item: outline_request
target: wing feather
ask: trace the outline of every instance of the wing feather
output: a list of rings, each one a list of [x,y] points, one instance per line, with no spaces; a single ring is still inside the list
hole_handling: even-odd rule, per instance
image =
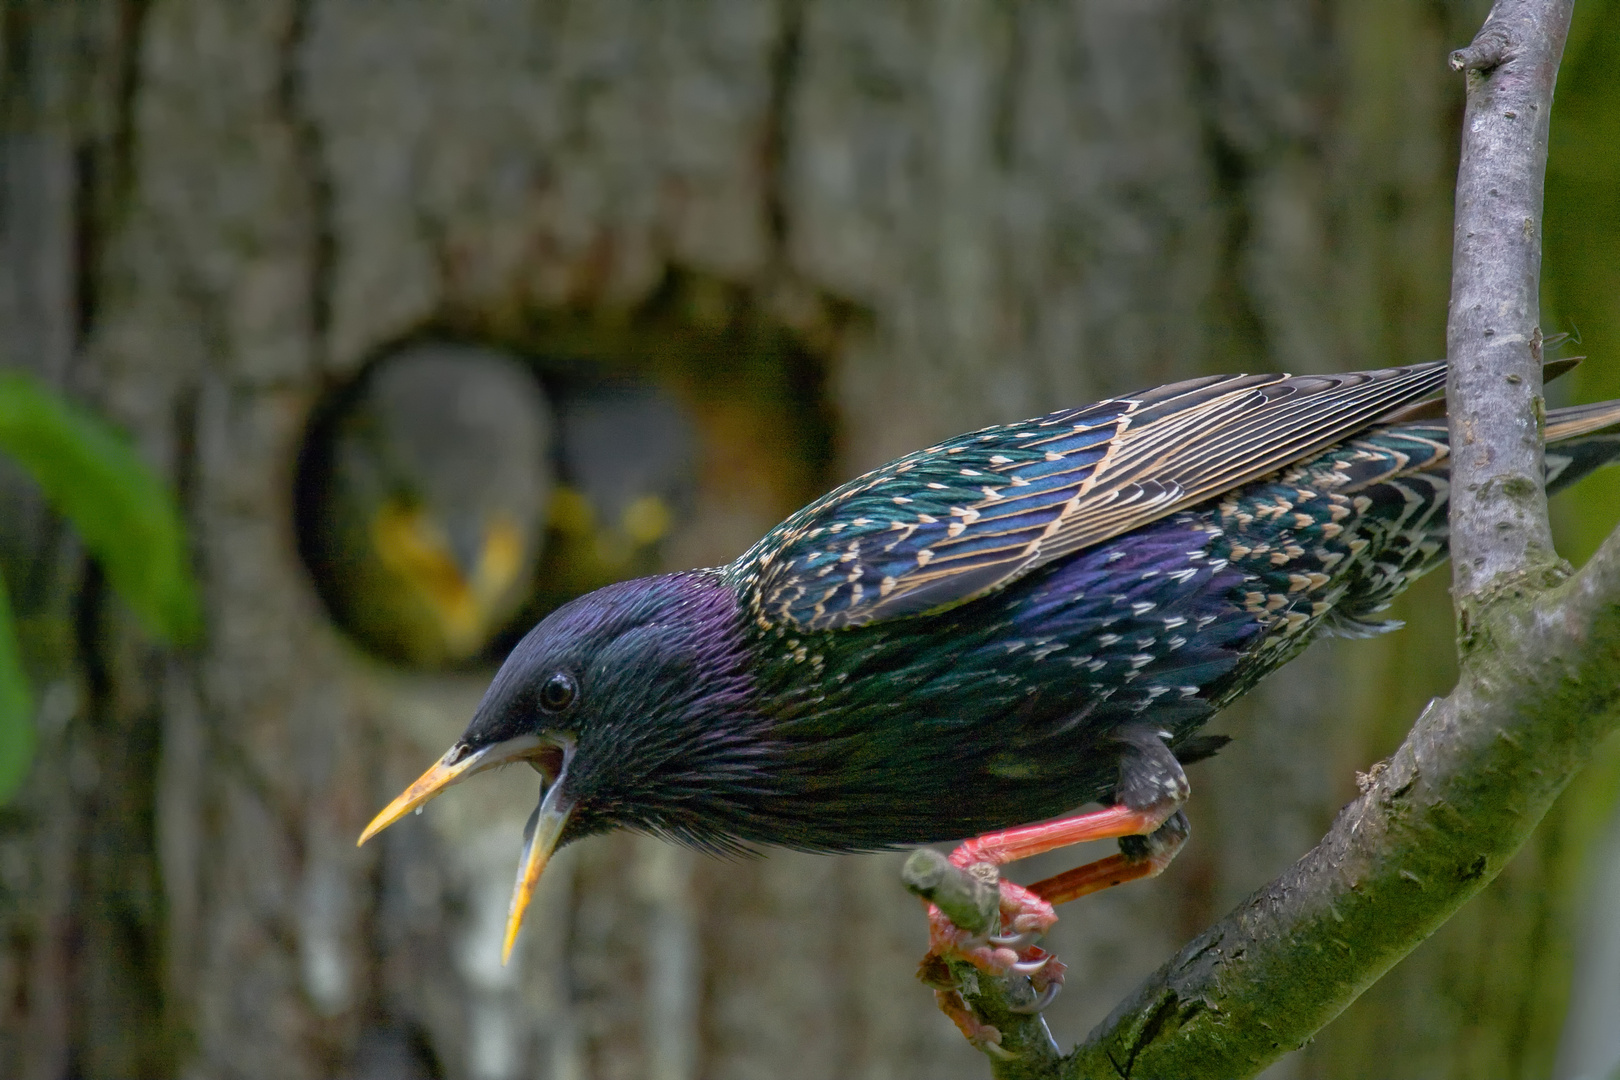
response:
[[[733,565],[732,572],[761,624],[817,631],[944,609],[996,590],[1031,570],[1287,466],[1365,429],[1391,413],[1444,387],[1445,364],[1437,363],[1328,376],[1244,375],[1194,379],[965,435],[899,459],[844,485],[790,517]]]

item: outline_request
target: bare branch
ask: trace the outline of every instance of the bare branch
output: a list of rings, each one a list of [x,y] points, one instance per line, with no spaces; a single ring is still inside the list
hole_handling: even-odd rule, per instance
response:
[[[1501,26],[1494,25],[1488,16],[1486,23],[1469,46],[1455,51],[1449,56],[1449,63],[1454,71],[1488,71],[1502,62],[1506,57],[1509,42],[1506,32]]]
[[[1452,67],[1467,70],[1468,90],[1456,200],[1451,301],[1448,322],[1448,408],[1451,431],[1451,544],[1456,602],[1465,646],[1469,606],[1502,578],[1555,564],[1544,489],[1540,425],[1543,413],[1538,295],[1544,176],[1553,90],[1574,0],[1498,0],[1472,45],[1451,55]]]
[[[902,869],[902,881],[910,892],[935,905],[959,928],[973,934],[982,933],[991,927],[991,921],[999,915],[999,893],[995,882],[981,879],[951,864],[945,856],[930,848],[921,848],[911,853]]]

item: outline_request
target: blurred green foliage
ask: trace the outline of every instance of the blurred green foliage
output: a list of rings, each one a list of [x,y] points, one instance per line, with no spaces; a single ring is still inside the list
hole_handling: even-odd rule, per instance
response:
[[[1615,74],[1620,68],[1620,0],[1593,0],[1577,5],[1560,73],[1552,118],[1544,218],[1543,323],[1549,332],[1575,331],[1583,344],[1564,348],[1564,354],[1589,353],[1593,358],[1577,370],[1566,393],[1571,401],[1596,401],[1620,397],[1620,80]],[[1580,566],[1620,519],[1620,470],[1610,469],[1590,477],[1555,507],[1561,553]]]
[[[25,775],[34,751],[35,735],[31,718],[32,702],[22,666],[9,603],[3,580],[0,580],[0,801],[7,799],[14,793]]]
[[[151,634],[168,643],[182,643],[195,638],[201,623],[197,592],[189,567],[186,538],[174,500],[163,483],[114,429],[91,413],[67,401],[28,375],[13,372],[0,375],[0,451],[16,461],[40,486],[53,508],[70,522],[113,586]],[[31,699],[8,600],[0,582],[0,802],[12,796],[26,774],[34,746]]]

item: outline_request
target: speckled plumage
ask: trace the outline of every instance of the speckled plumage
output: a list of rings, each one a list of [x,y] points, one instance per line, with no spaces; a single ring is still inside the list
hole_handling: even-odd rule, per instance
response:
[[[571,602],[534,628],[505,663],[462,741],[462,753],[529,733],[566,732],[575,756],[562,782],[571,811],[561,841],[623,825],[718,849],[775,844],[814,850],[848,850],[947,840],[1053,816],[1092,801],[1110,801],[1120,780],[1121,730],[1150,724],[1184,761],[1211,751],[1198,728],[1320,632],[1378,633],[1377,611],[1446,555],[1445,421],[1390,421],[1444,384],[1443,364],[1338,376],[1250,376],[1192,381],[951,439],[854,480],[791,517],[730,566],[624,582]],[[1549,439],[1574,439],[1549,452],[1549,477],[1561,485],[1620,455],[1620,436],[1588,433],[1620,422],[1620,402],[1552,413]],[[541,712],[537,688],[560,671],[577,680],[578,698],[556,716]]]

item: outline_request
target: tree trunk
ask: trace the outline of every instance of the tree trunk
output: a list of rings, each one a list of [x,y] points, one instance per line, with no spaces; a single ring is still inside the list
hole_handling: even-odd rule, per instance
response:
[[[293,539],[293,471],[311,408],[395,341],[436,333],[643,372],[685,398],[704,429],[698,512],[666,551],[671,566],[724,562],[825,485],[944,435],[1203,371],[1376,367],[1442,356],[1461,82],[1443,62],[1478,26],[1483,4],[1034,2],[873,5],[855,0],[527,2],[9,0],[0,32],[0,362],[30,367],[115,417],[182,492],[207,607],[206,643],[183,656],[153,649],[15,475],[0,472],[0,549],[40,691],[42,752],[26,792],[0,815],[0,1075],[27,1077],[659,1077],[984,1076],[987,1070],[911,977],[926,933],[892,856],[717,862],[628,835],[580,843],[549,869],[511,967],[499,965],[500,928],[534,784],[510,772],[460,788],[362,850],[353,843],[367,818],[458,736],[489,674],[404,674],[364,657],[327,623]],[[1450,687],[1450,606],[1437,579],[1406,602],[1404,636],[1318,646],[1214,725],[1239,740],[1192,776],[1194,841],[1162,880],[1099,895],[1066,913],[1050,941],[1073,973],[1048,1020],[1071,1043],[1194,931],[1306,850],[1426,698]],[[1542,1075],[1550,1067],[1567,989],[1571,897],[1583,832],[1554,811],[1534,851],[1275,1076]],[[1557,156],[1548,209],[1549,270],[1557,277]]]

